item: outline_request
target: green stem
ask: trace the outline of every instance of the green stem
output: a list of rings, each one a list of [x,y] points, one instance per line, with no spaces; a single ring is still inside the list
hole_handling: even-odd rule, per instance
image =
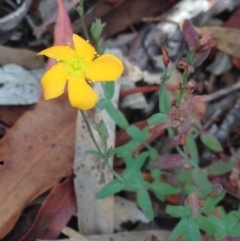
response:
[[[107,145],[105,141],[104,144],[104,154],[102,151],[97,142],[95,138],[90,124],[87,118],[85,111],[81,110],[79,110],[86,125],[91,138],[96,148],[101,155],[102,155],[103,159],[109,170],[113,175],[113,176],[119,180],[119,181],[124,182],[123,178],[115,172],[111,165],[110,165],[107,154]]]
[[[86,39],[90,42],[90,38],[87,30],[85,22],[84,15],[82,15],[84,14],[80,15],[80,19],[84,34]]]
[[[180,91],[177,98],[176,107],[179,108],[180,106],[181,101],[183,94],[185,88],[186,88],[188,76],[189,76],[189,72],[186,70],[184,70],[183,77],[183,79],[181,85]]]

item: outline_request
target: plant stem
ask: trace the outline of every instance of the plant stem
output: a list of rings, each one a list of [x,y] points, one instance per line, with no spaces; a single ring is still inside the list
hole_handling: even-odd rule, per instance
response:
[[[122,182],[124,182],[123,178],[115,172],[111,165],[110,165],[107,154],[107,144],[108,143],[104,142],[104,154],[102,151],[97,142],[95,138],[90,124],[87,118],[85,111],[81,110],[79,110],[86,125],[91,138],[93,142],[93,143],[100,154],[102,155],[103,159],[109,170],[113,175],[115,178]]]
[[[185,88],[186,88],[188,76],[189,76],[189,72],[186,70],[184,70],[183,77],[183,79],[181,85],[180,91],[177,98],[176,107],[179,108],[180,106],[181,101],[183,94]]]

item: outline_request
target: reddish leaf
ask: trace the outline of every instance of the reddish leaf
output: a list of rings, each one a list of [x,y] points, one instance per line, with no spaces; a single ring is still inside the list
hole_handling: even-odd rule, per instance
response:
[[[20,241],[30,241],[38,239],[36,238],[45,239],[55,239],[57,238],[72,216],[76,211],[76,201],[74,191],[73,181],[69,177],[65,182],[57,184],[52,190],[46,199],[43,203],[33,224],[29,231],[24,235]]]
[[[184,38],[187,43],[190,50],[193,50],[199,46],[199,38],[197,33],[194,28],[194,27],[191,22],[191,21],[186,19],[184,22],[183,27],[182,29]]]
[[[166,169],[174,167],[177,167],[184,164],[184,158],[179,154],[166,154],[160,157],[151,164],[151,168]]]
[[[192,195],[191,193],[185,201],[185,205],[186,204],[190,205],[192,212],[193,218],[195,218],[195,220],[198,216],[198,194],[196,193],[192,193]]]
[[[54,45],[63,45],[72,44],[72,38],[73,32],[70,20],[66,9],[64,5],[62,0],[58,0],[58,2],[59,10],[57,19],[54,30]],[[48,69],[53,65],[57,62],[55,61],[57,60],[49,59],[47,66],[47,70]]]
[[[1,192],[0,199],[0,239],[4,237],[12,228],[18,219],[23,208],[34,199],[52,187],[62,178],[70,175],[72,171],[72,162],[74,153],[75,129],[77,110],[71,107],[66,94],[60,98],[49,101],[40,101],[34,110],[26,112],[6,134],[0,141],[0,154],[1,160],[5,161],[4,165],[1,169],[0,182],[0,188]]]

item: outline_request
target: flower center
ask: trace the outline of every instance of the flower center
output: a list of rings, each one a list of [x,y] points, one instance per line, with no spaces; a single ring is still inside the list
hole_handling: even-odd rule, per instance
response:
[[[67,71],[70,76],[75,77],[79,76],[84,75],[84,74],[86,70],[86,65],[84,60],[78,57],[73,57],[69,59],[66,62],[66,67]]]

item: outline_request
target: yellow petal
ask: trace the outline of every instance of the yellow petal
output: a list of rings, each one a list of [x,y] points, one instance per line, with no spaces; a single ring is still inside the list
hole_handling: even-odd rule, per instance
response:
[[[93,89],[86,81],[83,77],[77,78],[70,78],[68,84],[68,93],[70,102],[72,106],[82,110],[85,110],[93,108],[96,105],[98,97],[96,93]]]
[[[68,46],[55,46],[48,48],[38,53],[38,55],[44,55],[50,58],[56,59],[59,60],[65,61],[70,58],[76,55],[75,51],[71,48]]]
[[[74,48],[78,56],[82,58],[83,60],[88,61],[92,60],[95,54],[95,50],[93,46],[91,45],[85,40],[79,36],[75,34],[73,34],[73,38]]]
[[[123,70],[123,65],[120,59],[115,56],[111,54],[105,54],[91,62],[87,64],[87,70],[85,74],[87,78],[93,81],[113,81],[115,80],[122,74]]]
[[[59,63],[55,65],[49,70],[44,74],[41,80],[41,83],[43,87],[44,92],[44,96],[46,100],[58,97],[59,96],[64,92],[64,89],[66,84],[67,78],[67,74],[65,70],[64,69],[64,63]]]

